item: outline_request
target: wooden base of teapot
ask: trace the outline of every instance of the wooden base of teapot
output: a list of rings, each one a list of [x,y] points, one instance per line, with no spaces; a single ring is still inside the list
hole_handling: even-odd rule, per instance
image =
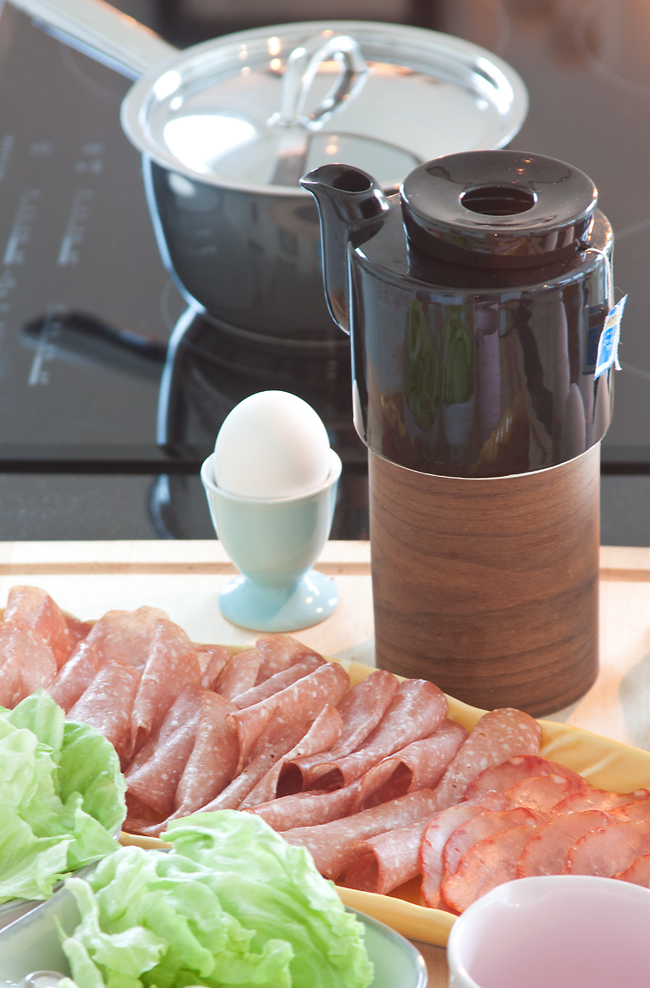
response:
[[[370,452],[369,457],[370,499],[370,529],[377,666],[407,677],[430,679],[446,692],[470,704],[486,708],[513,706],[538,716],[554,712],[579,699],[595,681],[598,670],[599,479],[600,448],[598,444],[574,460],[548,470],[506,478],[460,479],[435,476],[401,468]]]

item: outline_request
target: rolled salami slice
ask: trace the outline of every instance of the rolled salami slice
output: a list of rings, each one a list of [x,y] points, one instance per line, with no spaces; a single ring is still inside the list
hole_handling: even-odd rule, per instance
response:
[[[89,724],[98,729],[116,748],[129,728],[133,704],[140,679],[140,673],[133,666],[112,660],[102,666],[91,683],[68,713],[67,720]]]
[[[554,875],[561,874],[566,864],[569,850],[578,840],[591,830],[606,826],[611,822],[610,817],[604,812],[597,810],[580,811],[555,816],[534,836],[526,847],[517,865],[517,873],[520,878],[542,875]]]
[[[488,811],[480,813],[474,816],[450,835],[443,851],[444,879],[456,873],[462,856],[479,841],[515,827],[532,826],[538,827],[544,823],[539,814],[534,813],[523,807],[501,811]]]
[[[443,852],[447,841],[458,828],[478,814],[490,810],[503,810],[509,807],[504,795],[494,792],[486,792],[473,799],[448,808],[436,814],[425,831],[420,850],[420,868],[423,875],[422,892],[426,904],[432,908],[444,908],[441,897],[441,886],[444,876]]]
[[[350,681],[348,674],[339,663],[327,662],[312,673],[301,678],[285,689],[260,702],[232,713],[229,717],[229,722],[239,736],[240,754],[237,770],[238,774],[248,762],[258,741],[268,726],[274,737],[295,736],[295,726],[300,725],[303,734],[327,703],[336,706],[349,689]],[[301,738],[300,732],[290,745],[280,753],[284,754]]]
[[[257,680],[258,684],[289,667],[309,655],[323,658],[318,653],[289,636],[281,634],[264,634],[258,638],[255,644],[255,648],[262,652],[263,657],[258,674]]]
[[[63,710],[67,713],[91,683],[100,668],[100,657],[92,644],[82,640],[78,645],[73,656],[62,666],[53,682],[45,690]]]
[[[311,854],[318,870],[327,878],[335,880],[347,869],[354,857],[354,847],[360,841],[395,828],[402,827],[418,819],[431,816],[436,809],[432,791],[424,789],[354,815],[312,827],[291,828],[281,834],[292,845],[305,847]]]
[[[494,791],[505,792],[521,782],[534,777],[557,775],[561,775],[581,783],[583,788],[589,788],[588,784],[584,778],[577,773],[555,762],[540,756],[526,755],[521,755],[510,758],[500,764],[492,765],[479,773],[468,786],[465,794],[467,798],[473,798],[482,791]]]
[[[57,666],[54,654],[47,641],[27,625],[18,625],[4,619],[0,624],[0,706],[11,709],[24,698],[36,690],[52,683],[57,673]]]
[[[484,770],[521,754],[538,754],[541,741],[541,729],[538,723],[530,716],[513,708],[499,708],[483,715],[448,767],[435,791],[439,810],[458,803],[464,798],[470,783]]]
[[[435,788],[448,765],[468,736],[467,731],[460,725],[446,719],[435,732],[428,738],[413,742],[393,755],[383,759],[365,773],[361,780],[358,796],[353,811],[369,807],[423,788]]]
[[[213,689],[219,675],[233,654],[230,649],[219,645],[199,645],[193,643],[197,653],[201,674],[201,680],[200,685],[205,689]]]
[[[382,719],[360,748],[346,756],[314,767],[313,774],[319,788],[329,788],[347,785],[362,775],[384,758],[400,750],[410,743],[427,737],[435,731],[446,718],[448,707],[447,699],[437,686],[425,680],[407,680],[401,683]]]
[[[4,620],[29,627],[48,643],[54,655],[58,669],[62,667],[72,650],[72,644],[65,616],[53,599],[43,589],[31,586],[16,585],[10,589],[5,610]]]
[[[274,765],[254,787],[239,805],[240,810],[267,802],[275,797],[282,766],[287,760],[330,748],[340,736],[342,728],[342,719],[336,707],[326,704],[302,739],[288,752],[277,760]]]
[[[202,689],[196,685],[185,687],[169,711],[154,740],[147,747],[150,756],[131,765],[126,772],[127,792],[163,816],[169,815],[174,807],[174,800],[178,784],[194,745],[201,706]]]
[[[563,873],[611,877],[628,869],[634,862],[637,857],[650,853],[650,821],[628,821],[620,823],[613,823],[605,827],[590,831],[577,841],[568,851],[566,864]]]
[[[356,844],[353,849],[355,857],[346,870],[343,884],[348,887],[375,893],[386,894],[420,874],[420,847],[425,832],[432,819],[428,816],[402,827],[368,838]]]
[[[584,779],[580,778],[576,779],[554,774],[530,778],[518,783],[505,793],[511,805],[525,807],[542,812],[549,812],[568,795],[577,792],[584,792],[591,788],[589,783]]]
[[[283,796],[247,809],[246,812],[252,812],[260,816],[275,830],[280,832],[294,828],[310,827],[325,823],[349,815],[360,783],[357,781],[349,786],[327,793],[319,790]]]
[[[638,857],[634,861],[627,869],[612,876],[618,879],[640,885],[650,889],[650,853]]]
[[[89,622],[84,622],[68,615],[64,615],[69,634],[71,653],[78,643],[86,638],[92,629],[93,625]]]
[[[231,700],[235,697],[249,690],[255,683],[263,656],[257,649],[247,649],[232,656],[221,672],[214,686],[214,691]]]
[[[616,807],[628,804],[638,800],[642,801],[650,797],[650,790],[640,789],[633,792],[624,794],[596,789],[591,789],[583,792],[579,792],[569,795],[554,807],[554,813],[565,814],[591,809],[598,809],[608,812]]]
[[[142,673],[132,712],[130,732],[122,744],[125,757],[129,758],[143,746],[147,739],[162,723],[167,712],[182,689],[188,685],[199,685],[201,677],[196,649],[183,629],[166,618],[161,618],[156,623],[146,664]]]
[[[86,639],[96,648],[102,663],[113,660],[131,665],[140,670],[144,668],[148,658],[151,644],[158,620],[162,619],[169,620],[165,612],[154,607],[144,606],[132,612],[116,610],[106,612],[94,625]]]
[[[212,692],[204,691],[201,696],[201,707],[195,742],[176,791],[174,817],[188,815],[207,803],[220,793],[233,777],[239,754],[237,737],[225,718],[235,709],[231,701]]]
[[[397,691],[399,683],[395,676],[383,670],[376,670],[365,679],[358,683],[346,694],[338,705],[343,723],[341,738],[327,753],[326,758],[318,754],[297,759],[286,765],[283,772],[283,790],[289,793],[308,789],[322,771],[321,766],[349,754],[362,744],[379,723]]]
[[[232,700],[238,708],[247,707],[266,699],[286,688],[304,676],[309,674],[320,666],[326,661],[314,655],[300,660],[287,669],[274,675],[262,683],[236,695]]]
[[[517,862],[537,829],[533,826],[523,826],[510,829],[479,841],[463,855],[456,873],[445,880],[442,886],[442,897],[445,904],[453,911],[461,913],[477,899],[499,885],[517,878]]]

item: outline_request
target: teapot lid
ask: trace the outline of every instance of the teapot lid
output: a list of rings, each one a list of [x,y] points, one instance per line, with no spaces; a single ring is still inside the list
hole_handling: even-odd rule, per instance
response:
[[[580,170],[559,160],[535,154],[505,150],[453,153],[426,163],[409,174],[401,188],[402,211],[409,239],[426,252],[440,259],[475,266],[499,268],[536,265],[550,263],[586,247],[591,229],[597,200],[597,190],[590,178]]]

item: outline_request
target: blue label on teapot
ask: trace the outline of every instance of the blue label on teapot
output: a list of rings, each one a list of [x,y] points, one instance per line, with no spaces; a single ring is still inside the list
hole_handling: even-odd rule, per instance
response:
[[[627,294],[611,309],[606,318],[598,344],[598,348],[594,373],[594,380],[614,365],[618,371],[621,369],[618,359],[618,350],[620,338],[620,324],[627,298]]]

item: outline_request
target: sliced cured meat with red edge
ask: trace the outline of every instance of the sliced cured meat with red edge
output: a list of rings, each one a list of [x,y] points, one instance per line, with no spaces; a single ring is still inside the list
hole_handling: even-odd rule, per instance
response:
[[[215,645],[202,645],[193,643],[196,650],[201,674],[201,678],[200,685],[205,689],[213,689],[219,675],[232,656],[232,651],[225,646]]]
[[[238,735],[240,752],[237,773],[247,764],[258,741],[269,727],[275,736],[281,737],[283,729],[287,736],[294,736],[296,726],[302,726],[303,734],[327,703],[336,706],[349,689],[350,681],[348,674],[338,663],[327,662],[312,673],[301,678],[285,689],[260,702],[232,713],[229,717],[229,722]],[[292,744],[280,754],[286,753],[303,735],[299,733]]]
[[[129,767],[126,772],[127,792],[149,806],[158,814],[164,817],[172,813],[178,784],[194,745],[201,707],[202,689],[196,685],[184,688],[164,720],[155,742],[148,746],[149,757]]]
[[[526,847],[517,865],[517,873],[520,878],[542,875],[554,875],[561,874],[565,867],[569,850],[579,839],[592,830],[606,826],[610,823],[610,819],[605,812],[598,810],[586,810],[567,814],[556,815],[534,836]]]
[[[94,624],[86,639],[96,648],[102,663],[113,660],[129,664],[140,670],[144,667],[148,659],[151,643],[159,619],[170,620],[165,612],[154,607],[144,606],[132,612],[117,610],[108,611]]]
[[[252,812],[260,816],[276,831],[280,832],[294,828],[315,826],[349,815],[358,789],[358,781],[349,786],[327,793],[320,790],[290,794],[247,809],[245,812]]]
[[[157,620],[147,660],[144,667],[132,711],[130,734],[123,740],[124,757],[129,758],[143,746],[147,739],[162,723],[166,714],[184,686],[200,684],[200,670],[196,649],[183,629],[166,618]]]
[[[534,777],[553,775],[561,775],[582,782],[587,787],[586,780],[577,773],[555,762],[540,756],[526,755],[518,755],[498,764],[492,765],[479,773],[469,784],[466,791],[466,798],[473,798],[481,791],[494,791],[505,792],[524,780]]]
[[[539,815],[523,807],[500,811],[487,811],[475,815],[450,835],[443,852],[444,879],[456,873],[462,856],[479,841],[515,827],[530,826],[537,827],[545,822]]]
[[[420,850],[420,870],[423,875],[422,892],[426,904],[432,908],[446,908],[441,900],[440,888],[444,875],[443,852],[448,839],[458,828],[478,814],[491,810],[504,810],[509,807],[505,795],[495,792],[484,792],[478,797],[448,808],[437,813],[429,824],[423,838]]]
[[[258,674],[257,680],[258,684],[293,665],[298,661],[310,655],[322,658],[317,652],[288,635],[268,633],[260,636],[255,643],[255,648],[262,652],[263,657]]]
[[[338,705],[343,723],[341,738],[323,759],[319,754],[300,758],[286,765],[283,774],[283,788],[288,793],[309,789],[313,782],[322,772],[321,764],[335,760],[351,753],[364,742],[370,733],[376,728],[397,692],[399,683],[395,676],[385,670],[376,670],[365,679],[355,685],[343,698]]]
[[[570,848],[567,854],[567,861],[563,873],[610,877],[629,868],[637,857],[650,853],[650,821],[628,821],[614,824],[588,832]]]
[[[257,649],[247,649],[237,654],[232,656],[221,672],[214,686],[214,691],[231,700],[250,689],[255,683],[263,656]]]
[[[637,857],[634,861],[627,869],[614,875],[614,878],[642,886],[646,888],[650,888],[650,853]]]
[[[517,878],[517,863],[526,846],[535,833],[535,826],[523,826],[513,828],[481,840],[466,852],[461,859],[456,873],[445,880],[441,888],[443,901],[452,910],[460,914],[477,899],[499,885]]]
[[[448,701],[440,689],[429,681],[414,679],[401,682],[394,697],[377,726],[358,749],[345,757],[325,762],[320,766],[316,766],[310,775],[314,780],[316,788],[330,788],[346,785],[360,777],[382,759],[400,750],[410,743],[427,737],[435,731],[447,717]]]
[[[248,808],[273,799],[276,794],[279,779],[282,766],[287,760],[330,748],[340,736],[342,728],[341,716],[336,707],[327,704],[319,714],[303,738],[288,752],[280,758],[244,799],[240,805],[240,809]]]
[[[365,773],[362,779],[353,812],[390,800],[422,788],[434,788],[440,780],[446,768],[468,736],[468,732],[460,725],[446,719],[430,737],[412,743],[401,750],[379,762]]]
[[[541,727],[531,716],[513,708],[499,708],[483,715],[448,767],[435,791],[439,810],[457,804],[465,797],[469,784],[485,769],[511,759],[516,755],[538,754],[541,741]]]
[[[140,674],[133,666],[110,660],[102,666],[89,686],[68,713],[67,719],[77,722],[86,723],[94,727],[101,733],[116,747],[130,727],[133,704],[140,680]]]
[[[74,656],[69,659],[59,671],[53,682],[45,690],[63,710],[67,713],[91,683],[100,667],[100,658],[95,648],[89,642],[81,641],[75,651]]]
[[[506,796],[512,806],[521,806],[541,812],[549,812],[569,794],[587,790],[591,788],[587,780],[570,778],[560,775],[547,775],[525,779],[506,791]]]
[[[613,809],[637,801],[642,801],[650,797],[650,790],[640,789],[633,792],[624,794],[596,789],[591,789],[584,792],[579,792],[569,795],[554,807],[554,813],[566,814],[591,809],[598,809],[608,812]]]
[[[628,820],[650,820],[650,799],[644,799],[625,804],[621,806],[614,808],[610,811],[612,819],[616,822]]]
[[[360,841],[432,815],[436,806],[432,792],[425,789],[350,816],[312,827],[293,828],[282,833],[283,838],[295,846],[303,846],[311,853],[318,871],[327,878],[335,880],[346,870],[354,857],[354,846]]]
[[[238,708],[243,708],[262,701],[286,688],[304,676],[309,674],[322,665],[326,661],[316,656],[308,656],[297,662],[289,668],[278,673],[261,683],[234,697],[233,701]]]
[[[27,625],[19,625],[7,620],[0,622],[0,706],[11,709],[24,698],[36,690],[52,683],[57,674],[57,663],[48,642]]]
[[[4,620],[29,627],[49,644],[59,669],[64,664],[73,648],[65,616],[60,608],[46,591],[38,587],[17,585],[10,589],[4,615]]]

